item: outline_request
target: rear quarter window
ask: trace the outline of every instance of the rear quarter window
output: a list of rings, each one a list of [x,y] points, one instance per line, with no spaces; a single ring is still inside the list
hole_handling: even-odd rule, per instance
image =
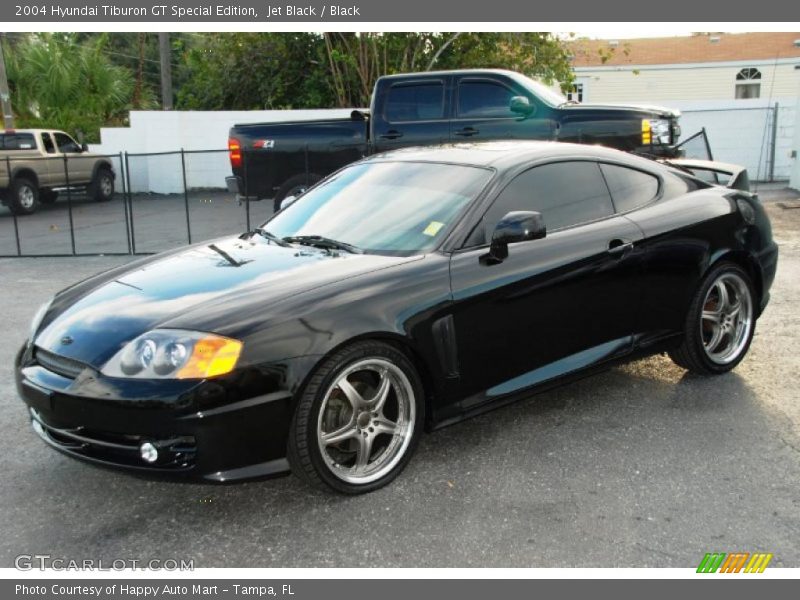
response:
[[[617,212],[624,213],[647,204],[654,200],[659,192],[659,179],[653,175],[634,169],[617,165],[600,163],[600,167],[609,189]]]
[[[4,150],[32,150],[37,148],[33,134],[29,133],[19,133],[9,134],[0,134],[0,148]]]

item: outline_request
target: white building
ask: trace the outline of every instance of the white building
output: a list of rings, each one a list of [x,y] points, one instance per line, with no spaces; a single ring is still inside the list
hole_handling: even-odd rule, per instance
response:
[[[800,88],[800,33],[793,32],[732,34],[717,33],[678,37],[623,40],[576,40],[570,44],[577,84],[570,97],[581,102],[642,103],[657,104],[680,109],[683,114],[681,121],[684,139],[702,128],[706,129],[715,159],[747,165],[753,179],[788,180],[793,171],[798,171],[795,125]]]

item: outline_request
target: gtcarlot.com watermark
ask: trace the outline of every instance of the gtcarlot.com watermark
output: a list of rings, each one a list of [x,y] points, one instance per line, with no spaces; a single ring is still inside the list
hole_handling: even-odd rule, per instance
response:
[[[15,557],[15,568],[22,571],[40,570],[67,571],[123,571],[127,570],[180,571],[194,571],[194,559],[150,559],[146,560],[126,558],[119,558],[110,560],[96,559],[75,559],[60,557],[54,557],[48,554],[22,554]]]

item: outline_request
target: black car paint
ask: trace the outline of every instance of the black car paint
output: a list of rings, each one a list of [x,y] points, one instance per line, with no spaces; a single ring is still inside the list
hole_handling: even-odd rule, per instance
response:
[[[766,215],[750,194],[708,186],[657,163],[600,148],[544,143],[511,143],[400,151],[368,159],[457,162],[492,166],[496,174],[435,251],[423,256],[399,257],[338,253],[303,247],[285,248],[254,234],[194,245],[103,273],[58,294],[35,336],[36,346],[87,365],[73,380],[38,365],[35,346],[29,341],[18,356],[17,385],[23,399],[49,427],[82,431],[87,436],[130,435],[136,440],[169,440],[182,435],[196,440],[196,457],[191,467],[159,471],[225,481],[285,471],[287,433],[296,397],[320,359],[351,341],[368,338],[386,340],[404,349],[416,365],[426,386],[428,427],[436,428],[625,359],[666,349],[678,342],[689,299],[708,268],[723,258],[737,261],[752,274],[762,311],[775,273],[777,254]],[[481,261],[489,247],[461,248],[475,222],[505,184],[526,167],[569,158],[629,164],[661,178],[660,196],[646,207],[578,227],[550,233],[543,239],[510,245],[508,259],[496,265]],[[102,376],[100,366],[125,343],[155,326],[214,332],[244,340],[244,351],[234,373],[205,381],[124,380]],[[123,464],[97,452],[72,450],[45,434],[45,439],[62,451],[103,464]],[[757,222],[749,226],[738,211],[736,199],[744,199],[756,206]],[[609,252],[608,241],[622,237],[634,242],[620,252]],[[152,474],[160,470],[133,462],[123,465]],[[64,335],[75,341],[62,346]]]
[[[232,168],[240,194],[257,199],[271,198],[284,182],[302,173],[324,176],[351,162],[372,154],[413,146],[493,140],[546,140],[604,145],[622,150],[669,156],[674,156],[672,146],[642,145],[642,118],[668,118],[676,132],[680,112],[653,106],[597,104],[570,104],[552,106],[537,96],[535,91],[525,85],[525,79],[513,72],[500,70],[463,70],[384,76],[376,81],[368,117],[356,110],[351,118],[233,125],[229,136],[238,140],[243,150],[243,166]],[[527,98],[534,108],[533,114],[508,117],[459,117],[455,114],[458,86],[461,81],[492,81],[500,84]],[[442,82],[445,90],[445,110],[443,118],[414,121],[389,122],[383,114],[387,95],[392,86],[425,82]],[[270,140],[274,144],[263,146],[262,140]],[[674,146],[678,137],[676,133],[671,141]]]

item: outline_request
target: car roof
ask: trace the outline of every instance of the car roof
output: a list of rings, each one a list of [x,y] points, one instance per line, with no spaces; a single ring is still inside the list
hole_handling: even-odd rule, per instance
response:
[[[445,144],[435,146],[409,147],[377,154],[366,159],[366,162],[400,161],[405,162],[434,162],[493,168],[499,170],[505,170],[523,164],[542,161],[549,158],[558,159],[585,159],[627,163],[635,167],[660,170],[663,166],[651,160],[602,146],[549,141],[488,141],[480,142]]]
[[[468,75],[493,74],[519,76],[517,72],[505,69],[495,69],[487,68],[485,69],[467,69],[445,70],[418,72],[407,72],[380,76],[382,80],[406,79],[412,76],[416,77],[435,76]]]

